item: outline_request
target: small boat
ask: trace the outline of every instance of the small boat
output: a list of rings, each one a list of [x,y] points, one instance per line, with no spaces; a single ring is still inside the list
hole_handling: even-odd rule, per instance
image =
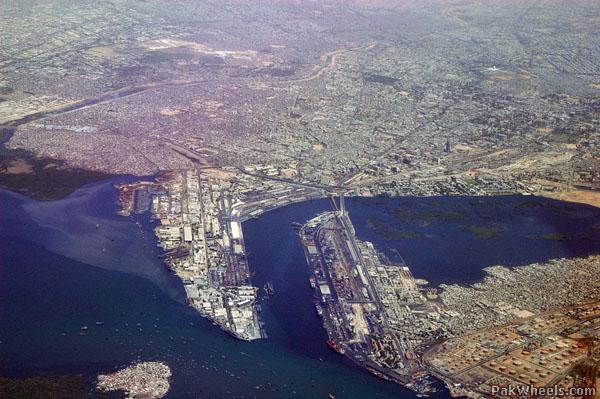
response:
[[[301,229],[303,225],[302,224],[297,222],[293,222],[291,225],[294,230],[299,230]]]
[[[336,398],[333,394],[329,393],[328,396],[329,399],[336,399]]]
[[[316,279],[312,275],[309,279],[309,281],[311,288],[316,289]]]
[[[317,304],[316,306],[315,304],[316,311],[318,316],[321,317],[323,316],[323,310],[321,306]]]
[[[96,326],[100,326],[104,325],[104,322],[100,321],[97,321],[95,322]]]
[[[373,369],[375,368],[368,367],[367,370],[374,375],[380,378],[388,380],[388,377],[383,374],[377,370]]]
[[[270,296],[274,294],[274,290],[272,282],[270,282],[270,281],[266,283],[263,288],[266,294]]]

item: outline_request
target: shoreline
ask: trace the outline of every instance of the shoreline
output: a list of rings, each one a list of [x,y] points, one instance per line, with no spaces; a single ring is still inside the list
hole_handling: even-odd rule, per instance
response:
[[[352,223],[342,207],[340,211],[324,212],[305,223],[300,230],[300,238],[311,273],[311,281],[315,294],[316,307],[329,339],[328,344],[337,352],[384,379],[391,379],[424,396],[433,392],[432,378],[444,381],[450,390],[454,382],[467,378],[454,371],[442,373],[453,360],[453,351],[445,351],[446,343],[455,341],[454,347],[460,347],[469,336],[479,336],[489,329],[500,330],[503,323],[529,325],[547,314],[558,314],[564,309],[579,309],[598,297],[600,284],[592,278],[600,272],[600,254],[583,258],[564,258],[512,268],[501,266],[488,266],[481,281],[470,284],[442,284],[436,287],[420,287],[405,264],[392,264],[367,241],[357,241]],[[534,295],[527,300],[521,298],[528,292],[526,286],[534,287],[549,279],[556,287],[556,292],[547,292],[536,301]],[[574,317],[570,325],[576,330],[584,331],[586,324]],[[552,371],[558,377],[564,374],[572,375],[562,364]],[[587,282],[574,292],[567,289],[582,278]],[[600,323],[600,304],[591,310],[598,309],[598,314],[590,319]],[[558,330],[548,334],[561,334],[565,338],[571,336]],[[579,363],[586,358],[580,352],[576,358]],[[579,344],[576,338],[566,346]],[[437,357],[431,355],[436,349],[441,353]],[[479,338],[471,345],[478,346]],[[462,390],[463,395],[472,391]]]
[[[287,225],[286,223],[286,227],[289,227]],[[326,202],[325,205],[327,205]],[[301,220],[303,219],[298,219]]]
[[[258,288],[252,286],[240,219],[233,208],[231,198],[226,192],[226,186],[215,180],[202,176],[194,169],[158,178],[150,182],[146,181],[118,186],[123,215],[150,212],[153,219],[159,222],[154,232],[158,239],[158,244],[164,251],[163,262],[168,269],[179,277],[183,284],[188,304],[216,325],[236,338],[249,341],[266,337],[258,315],[257,306]]]

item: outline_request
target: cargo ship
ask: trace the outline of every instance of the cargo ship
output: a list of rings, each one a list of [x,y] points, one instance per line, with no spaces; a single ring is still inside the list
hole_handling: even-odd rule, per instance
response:
[[[341,347],[334,341],[330,339],[327,342],[328,346],[329,346],[338,353],[343,355],[345,353],[345,349],[344,349]]]

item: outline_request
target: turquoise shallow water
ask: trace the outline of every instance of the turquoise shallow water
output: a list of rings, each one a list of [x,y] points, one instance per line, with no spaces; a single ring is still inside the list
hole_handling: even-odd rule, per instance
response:
[[[326,398],[330,392],[341,398],[412,398],[415,394],[396,385],[376,378],[330,350],[325,343],[325,334],[314,311],[304,256],[296,236],[290,227],[292,221],[303,221],[328,208],[328,201],[313,201],[276,210],[244,224],[249,260],[256,284],[273,281],[275,295],[261,304],[269,339],[250,343],[235,340],[196,314],[184,304],[183,290],[179,281],[162,267],[147,216],[135,220],[118,216],[114,179],[89,185],[63,200],[44,203],[36,202],[7,191],[0,192],[0,374],[16,376],[53,373],[81,373],[91,376],[116,369],[136,360],[164,360],[174,370],[170,398],[290,398]],[[528,235],[558,229],[568,236],[570,225],[578,224],[578,230],[594,234],[600,211],[589,207],[561,208],[562,204],[540,199],[542,205],[520,206],[523,197],[505,197],[492,206],[469,204],[474,199],[374,199],[349,201],[350,211],[360,237],[372,240],[383,249],[397,248],[418,276],[434,281],[468,281],[476,279],[481,268],[503,259],[515,265],[560,254],[581,255],[598,247],[595,236],[564,241],[530,240],[530,250],[522,254],[513,235],[529,226]],[[446,207],[445,201],[464,206],[469,219],[447,223],[395,218],[391,212],[397,206]],[[373,216],[399,228],[426,231],[428,236],[420,239],[392,241],[378,236],[372,227]],[[490,240],[482,240],[462,228],[463,224],[490,221],[508,226],[503,233]],[[448,243],[460,231],[464,238],[450,256],[444,256]],[[90,326],[88,336],[78,336],[82,325]],[[484,249],[475,257],[477,245]],[[436,397],[448,397],[444,391]]]

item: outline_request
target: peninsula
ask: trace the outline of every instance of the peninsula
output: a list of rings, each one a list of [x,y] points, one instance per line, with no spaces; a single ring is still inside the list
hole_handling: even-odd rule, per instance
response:
[[[488,277],[471,287],[453,286],[428,287],[426,281],[415,279],[407,265],[401,259],[394,263],[375,249],[372,243],[358,240],[342,199],[340,209],[320,214],[302,226],[299,233],[312,274],[310,282],[315,291],[316,310],[323,322],[332,348],[380,377],[395,381],[424,395],[434,391],[434,377],[445,382],[454,395],[480,397],[507,386],[546,388],[559,385],[565,389],[593,387],[595,383],[595,372],[590,372],[590,365],[598,364],[600,353],[600,284],[595,277],[600,273],[600,257],[554,260],[542,265],[534,264],[512,270],[499,266],[487,268]],[[554,290],[543,290],[550,284]]]
[[[199,168],[170,173],[150,181],[143,181],[119,186],[123,215],[138,214],[149,211],[158,223],[155,230],[159,245],[163,250],[164,264],[182,280],[189,304],[205,317],[238,339],[249,340],[264,338],[266,334],[259,319],[257,301],[259,289],[252,284],[241,223],[266,211],[286,204],[324,196],[323,191],[315,187],[291,184],[284,181],[261,181],[249,174],[239,177],[231,172],[209,173]]]

